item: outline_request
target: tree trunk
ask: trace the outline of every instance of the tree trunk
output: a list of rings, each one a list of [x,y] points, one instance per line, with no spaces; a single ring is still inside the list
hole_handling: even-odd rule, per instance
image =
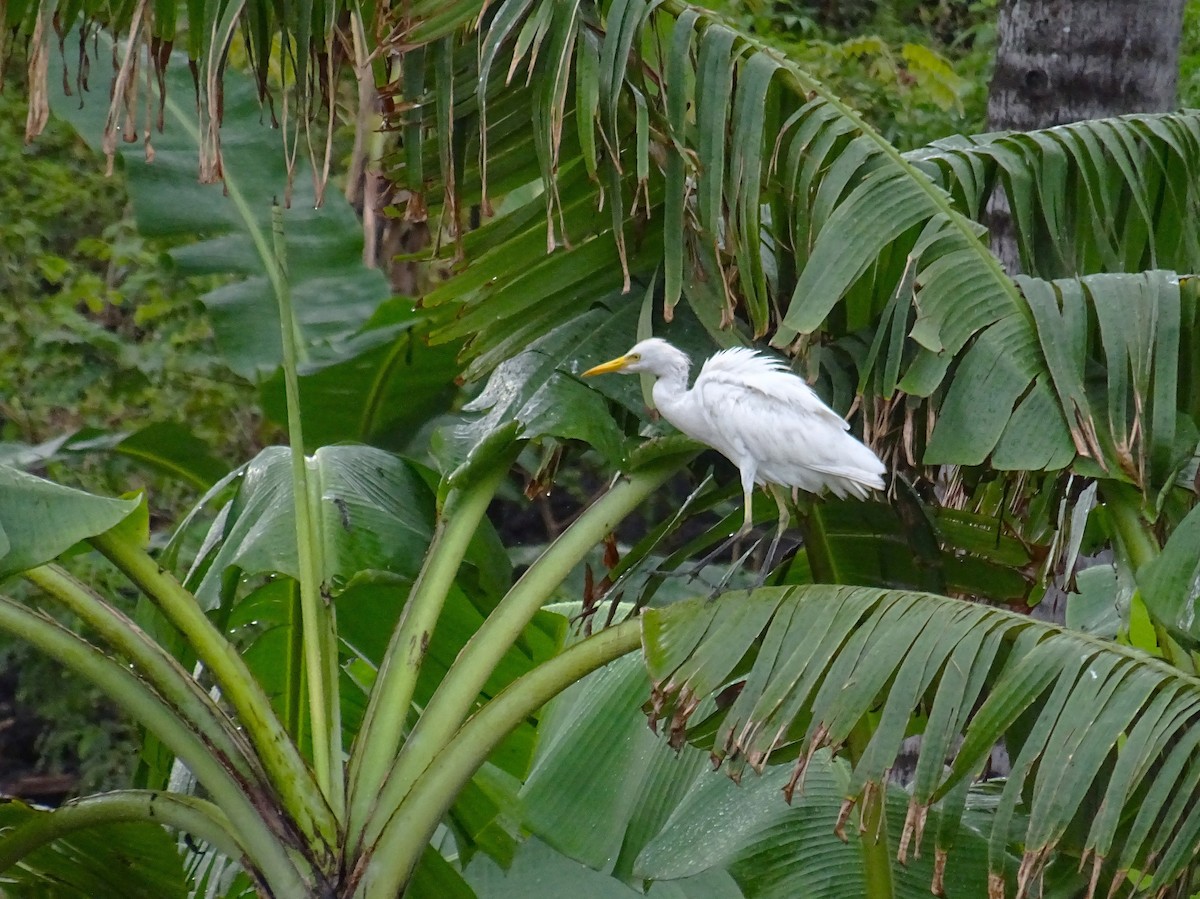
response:
[[[1033,130],[1071,122],[1138,112],[1164,112],[1174,107],[1184,0],[1005,0],[999,16],[997,58],[989,93],[988,122],[990,130]],[[999,188],[989,202],[986,222],[992,235],[992,248],[1010,274],[1021,270],[1006,197]]]
[[[988,111],[990,129],[1026,130],[1126,113],[1167,111],[1174,105],[1184,0],[1007,0],[1000,12],[996,70],[990,87]]]

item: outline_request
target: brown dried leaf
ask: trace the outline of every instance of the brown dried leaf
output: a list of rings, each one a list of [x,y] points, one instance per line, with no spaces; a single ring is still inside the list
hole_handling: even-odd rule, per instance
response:
[[[834,833],[843,843],[848,842],[848,837],[845,830],[845,825],[853,811],[856,804],[856,799],[852,798],[848,798],[843,800],[834,829]]]
[[[615,535],[611,533],[604,538],[603,564],[610,570],[616,567],[620,560],[620,554]]]
[[[864,839],[869,838],[877,842],[881,835],[880,829],[884,820],[881,816],[875,835],[868,837],[866,820],[869,816],[866,811],[876,802],[886,804],[886,786],[872,781],[867,781],[860,800],[862,812],[859,819],[859,831]]]
[[[1112,881],[1107,895],[1107,899],[1114,899],[1121,891],[1126,882],[1128,873],[1128,869],[1122,869],[1117,871]]]
[[[1027,896],[1032,885],[1039,883],[1046,863],[1054,851],[1055,844],[1051,844],[1036,850],[1028,850],[1024,853],[1018,873],[1017,890],[1017,899]]]
[[[700,703],[700,698],[690,688],[686,688],[679,694],[670,723],[668,745],[677,750],[681,749],[686,744],[686,728],[690,718]]]
[[[918,859],[922,856],[920,850],[924,831],[927,821],[929,806],[913,801],[909,806],[899,848],[898,859],[902,864],[907,864],[909,846],[911,845],[913,852],[913,858]]]
[[[988,879],[988,899],[1005,899],[1005,882],[1002,872],[989,872]]]
[[[28,70],[28,88],[29,96],[25,134],[26,143],[32,142],[44,129],[49,119],[48,70],[48,50],[49,30],[46,26],[46,13],[44,7],[40,7],[29,43]]]
[[[944,885],[944,877],[946,864],[948,856],[947,851],[939,847],[935,851],[934,871],[930,889],[932,894],[939,896],[945,896]]]
[[[828,729],[824,724],[820,724],[814,733],[808,751],[798,757],[791,776],[783,788],[786,801],[790,804],[798,786],[803,792],[803,777],[808,765],[816,751],[824,745],[828,736]]]
[[[1092,868],[1087,895],[1087,899],[1094,899],[1099,880],[1104,859],[1098,854],[1094,854],[1092,860]]]
[[[127,142],[137,140],[136,112],[137,108],[138,64],[141,50],[145,40],[145,26],[148,14],[147,0],[140,0],[130,21],[130,29],[111,89],[110,103],[102,139],[102,148],[107,160],[107,170],[111,173],[115,157],[118,134],[124,128],[123,139]],[[115,42],[113,47],[114,65],[118,61],[117,46]]]

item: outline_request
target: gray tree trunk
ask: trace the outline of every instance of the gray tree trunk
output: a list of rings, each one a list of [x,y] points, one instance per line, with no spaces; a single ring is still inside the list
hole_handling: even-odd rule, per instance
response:
[[[1005,0],[999,16],[997,58],[989,93],[988,124],[990,130],[1033,130],[1071,122],[1138,112],[1164,112],[1174,107],[1184,0]],[[1021,271],[1006,198],[999,189],[989,203],[987,221],[992,237],[992,247],[1010,273]]]
[[[989,128],[1025,130],[1127,113],[1168,111],[1174,104],[1184,0],[1007,0],[1000,11],[996,67],[989,94]]]

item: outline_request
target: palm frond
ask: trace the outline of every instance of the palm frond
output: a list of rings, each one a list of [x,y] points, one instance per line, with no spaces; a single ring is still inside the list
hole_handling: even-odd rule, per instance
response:
[[[1195,410],[1191,398],[1190,350],[1197,338],[1197,284],[1170,272],[1151,271],[1137,274],[1108,273],[1048,281],[1021,276],[1017,280],[1033,319],[1033,328],[1014,321],[982,336],[964,353],[938,412],[939,420],[926,448],[925,461],[977,464],[989,457],[996,468],[1012,470],[1057,469],[1075,462],[1082,473],[1126,479],[1149,493],[1169,487],[1195,450]],[[885,353],[902,351],[885,343]]]
[[[1054,850],[1073,852],[1091,871],[1093,895],[1098,883],[1121,881],[1132,868],[1152,875],[1138,887],[1149,895],[1180,877],[1195,855],[1200,824],[1200,730],[1200,681],[1145,653],[1000,610],[932,595],[826,585],[762,590],[716,603],[682,605],[646,612],[645,645],[655,688],[650,717],[667,723],[671,741],[680,746],[692,735],[705,734],[714,758],[735,778],[791,756],[797,758],[786,793],[802,789],[805,767],[818,749],[845,746],[855,728],[866,727],[871,737],[858,752],[846,797],[851,805],[887,776],[907,734],[923,734],[900,855],[921,851],[927,810],[939,801],[942,816],[965,795],[959,787],[980,773],[993,746],[1005,737],[1014,762],[1000,795],[990,838],[1002,850],[1018,806],[1028,811],[1018,895],[1034,882]],[[720,713],[699,723],[690,720],[700,700],[723,690]],[[1003,879],[1001,852],[991,874]],[[947,852],[939,831],[934,849]]]
[[[1134,272],[1161,268],[1192,272],[1200,259],[1200,238],[1196,224],[1200,196],[1195,185],[1200,163],[1200,114],[1185,112],[1167,115],[1134,115],[1073,123],[1026,133],[999,133],[946,139],[905,155],[948,189],[971,218],[981,219],[992,196],[1001,187],[1015,221],[1024,270],[1047,279],[1101,272]]]
[[[559,852],[633,884],[650,880],[686,890],[687,878],[727,871],[744,895],[825,899],[870,895],[863,873],[862,840],[871,838],[851,826],[834,833],[851,771],[847,764],[826,751],[816,752],[807,768],[804,794],[794,796],[791,806],[781,801],[780,790],[791,772],[788,764],[770,766],[762,775],[736,784],[712,769],[704,751],[687,746],[677,753],[650,732],[638,707],[650,688],[642,660],[627,656],[596,672],[554,701],[539,727],[539,751],[522,791],[523,825]],[[979,791],[968,800],[967,819],[941,875],[950,898],[986,895],[988,842],[977,826],[990,818]],[[927,896],[936,873],[932,853],[916,859],[911,854],[907,866],[893,866],[895,897],[909,899]],[[889,848],[896,852],[908,802],[903,790],[892,790],[887,798]],[[1018,859],[1007,851],[1006,869],[1015,876]],[[581,819],[581,807],[592,812]],[[932,812],[931,827],[940,819]]]

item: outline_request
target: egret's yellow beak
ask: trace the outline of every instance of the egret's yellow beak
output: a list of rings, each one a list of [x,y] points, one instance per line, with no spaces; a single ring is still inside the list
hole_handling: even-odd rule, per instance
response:
[[[630,361],[627,355],[622,356],[596,366],[582,373],[583,378],[603,374],[621,372]]]

